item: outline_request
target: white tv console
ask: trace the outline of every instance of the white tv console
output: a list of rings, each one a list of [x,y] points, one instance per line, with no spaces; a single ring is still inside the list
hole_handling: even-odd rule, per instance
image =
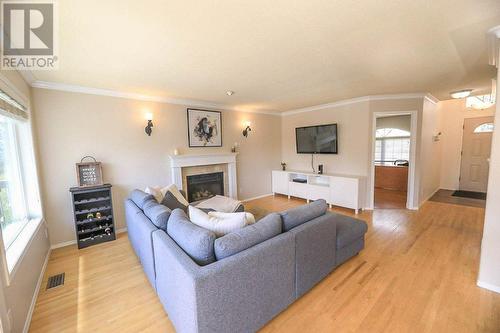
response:
[[[277,193],[287,195],[289,199],[291,196],[306,199],[307,201],[321,199],[326,200],[330,207],[333,205],[354,209],[356,214],[363,208],[366,184],[366,177],[336,174],[320,174],[298,171],[286,171],[274,170],[272,173],[272,188],[273,194]],[[293,182],[299,178],[303,182]]]

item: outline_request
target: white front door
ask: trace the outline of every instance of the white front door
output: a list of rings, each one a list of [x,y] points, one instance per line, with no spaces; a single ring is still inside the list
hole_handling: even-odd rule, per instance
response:
[[[460,190],[480,192],[487,192],[487,188],[489,169],[489,161],[491,148],[494,117],[481,117],[475,118],[465,119],[463,133],[462,154],[460,178]]]

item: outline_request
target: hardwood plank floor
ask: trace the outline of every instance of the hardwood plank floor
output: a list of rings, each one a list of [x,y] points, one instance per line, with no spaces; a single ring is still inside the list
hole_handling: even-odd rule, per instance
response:
[[[369,229],[366,238],[366,248],[357,256],[338,268],[314,288],[264,327],[261,332],[500,332],[500,295],[477,287],[476,282],[484,212],[482,208],[466,207],[428,201],[419,211],[387,210],[365,211],[357,216],[368,223]],[[173,328],[145,276],[128,242],[126,235],[122,233],[117,241],[78,251],[74,246],[53,250],[42,287],[49,275],[66,271],[66,284],[58,289],[48,291],[40,290],[31,326],[30,332],[174,332]],[[303,204],[302,200],[278,196],[264,198],[245,203],[247,209],[259,216]],[[345,214],[354,215],[351,210],[333,209]]]
[[[390,190],[379,188],[374,188],[374,205],[375,209],[406,209],[407,193],[408,192],[404,191]]]

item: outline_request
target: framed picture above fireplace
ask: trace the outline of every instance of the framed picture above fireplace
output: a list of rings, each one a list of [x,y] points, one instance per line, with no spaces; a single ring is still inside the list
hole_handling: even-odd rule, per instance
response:
[[[221,112],[197,109],[191,109],[187,108],[188,128],[188,135],[189,147],[222,147],[222,121]]]

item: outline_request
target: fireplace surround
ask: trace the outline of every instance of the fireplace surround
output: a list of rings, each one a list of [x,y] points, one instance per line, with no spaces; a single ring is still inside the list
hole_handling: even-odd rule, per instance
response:
[[[204,174],[218,172],[224,172],[224,195],[237,200],[237,185],[236,162],[237,153],[213,153],[215,154],[196,155],[192,154],[180,155],[170,155],[170,162],[172,182],[180,189],[187,191],[187,176],[198,174]]]

